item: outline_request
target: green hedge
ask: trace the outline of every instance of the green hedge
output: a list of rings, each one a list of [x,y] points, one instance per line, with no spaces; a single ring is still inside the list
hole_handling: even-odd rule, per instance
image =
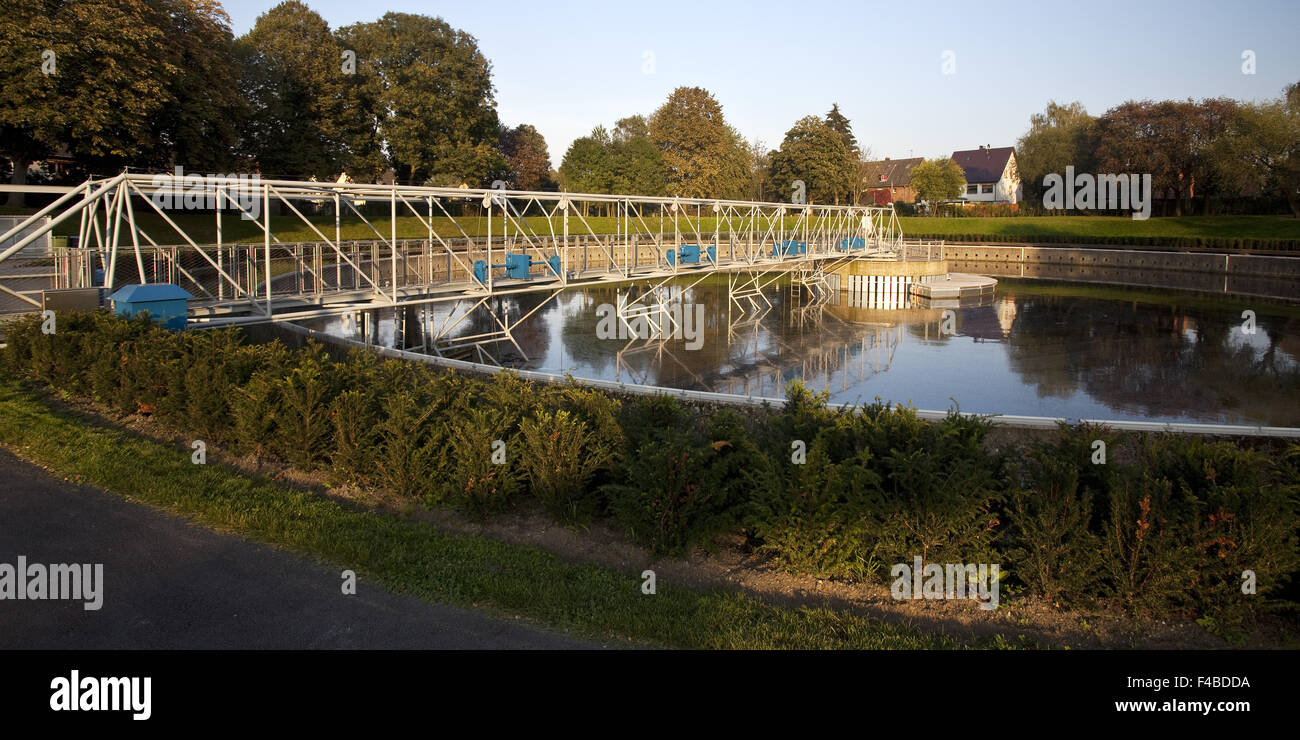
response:
[[[912,410],[879,403],[848,411],[827,409],[827,397],[793,384],[784,408],[749,411],[689,407],[663,396],[624,401],[580,386],[535,384],[506,371],[484,380],[356,350],[339,360],[316,344],[294,351],[277,342],[250,346],[238,329],[170,333],[141,318],[127,320],[99,312],[60,314],[56,334],[44,335],[35,316],[9,324],[3,362],[10,371],[73,397],[98,401],[124,414],[148,414],[193,437],[242,453],[325,472],[332,482],[488,517],[532,501],[567,523],[606,517],[636,540],[666,554],[715,545],[721,535],[738,536],[780,569],[823,576],[888,582],[889,566],[920,556],[928,563],[1000,563],[1005,586],[1054,601],[1142,613],[1196,616],[1221,629],[1233,628],[1256,616],[1266,596],[1287,596],[1300,563],[1296,534],[1300,473],[1300,444],[1247,446],[1169,435],[1126,438],[1103,429],[1065,427],[1050,441],[992,451],[986,441],[989,421],[953,413],[939,423],[922,422]],[[1092,441],[1107,440],[1111,463],[1092,465]],[[1242,594],[1242,573],[1256,573],[1258,595]]]
[[[942,234],[908,233],[908,239],[942,240],[948,243],[976,243],[991,242],[996,243],[1105,245],[1120,247],[1151,247],[1171,249],[1195,249],[1211,251],[1300,251],[1300,240],[1290,239],[1184,236],[1108,236],[1073,234],[1040,234],[1016,235],[981,233]]]

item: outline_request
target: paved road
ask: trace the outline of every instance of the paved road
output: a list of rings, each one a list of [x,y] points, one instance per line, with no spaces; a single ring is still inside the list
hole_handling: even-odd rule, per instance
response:
[[[95,488],[66,483],[0,448],[0,563],[15,565],[20,554],[30,563],[100,563],[104,564],[103,608],[87,612],[80,601],[0,600],[0,649],[237,649],[349,649],[590,648],[598,645],[468,610],[434,604],[390,593],[361,581],[354,596],[342,596],[340,571],[302,557],[211,531]]]

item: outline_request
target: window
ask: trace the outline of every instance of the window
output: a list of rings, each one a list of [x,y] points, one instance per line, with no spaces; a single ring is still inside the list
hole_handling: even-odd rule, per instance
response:
[[[974,184],[967,184],[966,194],[977,194],[979,185]]]
[[[886,178],[884,174],[881,174],[877,177],[879,178],[879,182],[885,182]]]
[[[992,194],[995,187],[991,184],[985,184],[981,186],[981,192],[987,194]]]

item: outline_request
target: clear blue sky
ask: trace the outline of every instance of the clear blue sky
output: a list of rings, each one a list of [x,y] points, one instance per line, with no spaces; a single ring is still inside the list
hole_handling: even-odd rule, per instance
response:
[[[741,2],[570,2],[357,0],[305,0],[334,27],[375,19],[389,11],[434,15],[473,35],[492,64],[499,115],[506,124],[531,123],[545,135],[555,167],[573,139],[625,115],[653,112],[676,86],[704,86],[722,103],[725,117],[749,139],[759,138],[775,149],[795,119],[825,113],[837,101],[859,140],[878,157],[938,156],[980,145],[1011,146],[1049,100],[1082,102],[1094,115],[1128,99],[1229,97],[1248,101],[1276,97],[1285,85],[1300,80],[1300,0],[1271,0],[1002,3],[767,1]],[[223,0],[236,36],[246,32],[275,1]],[[1242,74],[1242,51],[1256,52],[1256,74]],[[954,52],[956,74],[941,73],[944,51]],[[653,54],[653,72],[646,73],[646,52]]]

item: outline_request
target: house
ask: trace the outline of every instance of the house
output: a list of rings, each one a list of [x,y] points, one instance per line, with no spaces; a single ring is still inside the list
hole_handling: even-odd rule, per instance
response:
[[[964,171],[967,184],[966,192],[961,199],[967,202],[1004,203],[1015,204],[1021,200],[1023,192],[1013,147],[993,148],[986,145],[973,150],[955,151],[950,158]]]
[[[886,158],[884,160],[864,163],[864,182],[865,200],[881,206],[897,202],[914,203],[917,198],[916,190],[910,184],[911,170],[923,161],[923,157],[893,160]]]

